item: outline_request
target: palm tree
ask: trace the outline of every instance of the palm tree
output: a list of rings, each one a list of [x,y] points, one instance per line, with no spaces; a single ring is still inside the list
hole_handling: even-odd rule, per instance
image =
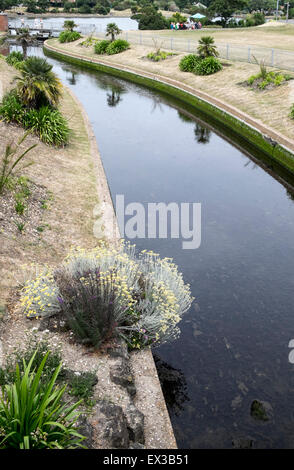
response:
[[[17,85],[17,91],[21,99],[26,106],[37,109],[43,105],[49,104],[53,106],[57,105],[61,96],[62,89],[62,85],[60,81],[52,70],[52,66],[43,58],[31,56],[27,59],[20,71],[21,76],[15,78]]]
[[[29,45],[32,41],[32,37],[30,36],[29,29],[25,28],[21,28],[17,30],[16,31],[17,36],[16,40],[21,46],[22,47],[24,60],[26,60],[27,56],[27,50]]]
[[[34,43],[34,39],[30,35],[29,30],[25,28],[20,28],[16,30],[16,36],[12,36],[8,33],[0,37],[0,46],[4,44],[9,44],[9,41],[11,38],[16,39],[16,42],[21,45],[23,52],[24,61],[27,57],[27,50],[29,45],[33,43]]]
[[[74,28],[77,27],[77,26],[73,20],[65,20],[64,23],[63,28],[70,31],[73,31]]]
[[[217,48],[214,44],[214,38],[210,36],[204,36],[200,38],[198,45],[197,51],[200,56],[204,58],[211,56],[213,56],[217,57],[219,54],[217,50]]]
[[[111,41],[112,43],[115,39],[115,35],[117,35],[121,33],[121,31],[117,25],[115,24],[117,23],[108,23],[106,29],[106,36],[111,36]]]

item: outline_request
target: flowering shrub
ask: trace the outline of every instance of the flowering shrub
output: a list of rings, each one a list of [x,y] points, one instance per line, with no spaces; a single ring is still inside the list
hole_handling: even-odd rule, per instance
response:
[[[27,282],[22,291],[21,301],[27,316],[50,316],[58,313],[63,315],[77,336],[84,342],[97,346],[105,339],[114,334],[123,337],[131,348],[140,348],[165,342],[176,338],[179,334],[178,322],[191,305],[192,299],[189,286],[185,285],[181,274],[169,258],[160,259],[157,254],[143,250],[137,257],[134,245],[122,242],[118,248],[110,247],[103,243],[91,250],[76,248],[71,251],[59,269],[54,271],[47,268],[35,279]]]

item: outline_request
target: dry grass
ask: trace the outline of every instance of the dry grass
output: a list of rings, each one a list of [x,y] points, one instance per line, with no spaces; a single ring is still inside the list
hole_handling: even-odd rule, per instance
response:
[[[230,65],[223,67],[222,71],[210,76],[197,76],[191,73],[180,72],[178,65],[180,60],[185,54],[181,53],[166,60],[155,63],[143,59],[153,47],[133,46],[123,53],[111,56],[101,56],[94,54],[92,47],[88,48],[80,46],[78,42],[67,44],[61,44],[56,40],[50,40],[50,44],[61,49],[91,57],[100,58],[112,64],[134,67],[139,70],[146,71],[178,80],[196,89],[207,93],[212,96],[230,104],[277,131],[293,139],[294,131],[294,121],[289,118],[290,107],[294,101],[294,79],[278,87],[261,93],[239,85],[251,76],[259,71],[259,67],[253,64],[234,62],[229,63],[223,59],[222,63]]]
[[[185,40],[199,40],[200,37],[204,35],[209,35],[214,37],[216,43],[227,43],[239,45],[244,47],[251,46],[255,46],[280,49],[294,51],[294,24],[285,24],[285,23],[278,26],[258,27],[227,29],[215,29],[206,28],[199,30],[192,30],[174,31],[170,30],[150,31],[142,31],[142,34],[148,36],[155,35],[161,37],[171,37]],[[139,34],[136,32],[129,32],[128,35]]]
[[[15,277],[21,265],[33,262],[54,264],[59,262],[66,254],[71,245],[93,246],[95,242],[92,231],[93,223],[93,209],[97,202],[96,181],[86,128],[79,107],[66,90],[60,107],[64,115],[68,118],[72,132],[70,144],[64,149],[53,148],[41,143],[37,137],[29,136],[23,144],[24,149],[37,142],[37,147],[31,152],[30,157],[35,163],[24,171],[24,174],[37,184],[44,186],[52,196],[49,208],[44,210],[43,223],[49,226],[45,231],[41,233],[37,240],[20,233],[13,237],[3,229],[0,234],[0,305],[8,298],[9,289],[15,285]],[[15,142],[23,135],[23,130],[17,127],[0,123],[0,155],[8,143]],[[11,79],[15,74],[15,70],[7,66],[4,61],[0,61],[0,74],[3,92],[11,86]]]

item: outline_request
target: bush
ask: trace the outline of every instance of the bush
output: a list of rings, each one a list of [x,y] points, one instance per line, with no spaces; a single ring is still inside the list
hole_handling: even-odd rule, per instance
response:
[[[149,52],[151,53],[147,54],[147,58],[153,61],[157,62],[163,60],[164,60],[169,56],[175,55],[172,53],[165,52],[163,51],[158,50],[155,52]]]
[[[290,111],[290,116],[293,120],[294,118],[294,104],[293,104]]]
[[[12,90],[4,95],[2,102],[0,105],[0,115],[4,121],[8,123],[13,122],[18,124],[22,124],[25,112],[25,108],[23,104],[19,98],[15,90]]]
[[[28,109],[24,116],[23,121],[25,128],[33,130],[38,135],[41,140],[47,144],[60,147],[66,145],[68,142],[69,134],[69,130],[67,122],[58,110],[48,106],[44,106],[39,109]]]
[[[77,31],[73,31],[67,30],[66,31],[62,31],[59,36],[59,38],[58,38],[60,43],[65,43],[72,42],[77,40],[82,37],[81,36]]]
[[[120,53],[130,48],[130,45],[126,40],[118,39],[109,44],[106,50],[106,54],[108,55],[112,55]]]
[[[110,40],[101,40],[94,46],[94,50],[96,54],[105,54],[106,52],[106,50],[110,43]]]
[[[133,18],[139,21],[138,28],[141,30],[158,30],[165,29],[169,27],[169,25],[167,21],[162,14],[157,11],[153,6],[145,6],[139,13],[134,15]]]
[[[198,62],[195,67],[194,72],[195,74],[200,75],[208,75],[213,74],[217,72],[222,69],[222,66],[219,60],[212,56],[203,59]]]
[[[18,51],[13,51],[6,57],[6,61],[9,65],[14,66],[15,66],[15,64],[23,61],[24,59],[24,57],[22,53]]]
[[[61,368],[61,362],[55,370],[46,386],[41,386],[41,379],[47,359],[50,353],[47,352],[37,370],[32,370],[36,352],[31,358],[28,364],[24,361],[23,366],[24,370],[21,374],[20,368],[16,364],[14,383],[3,386],[0,401],[0,449],[19,449],[72,448],[81,447],[81,443],[85,438],[77,432],[76,423],[80,414],[76,410],[80,403],[80,401],[70,406],[61,403],[67,386],[60,388],[56,386],[56,381]]]
[[[183,57],[180,62],[179,65],[180,70],[186,72],[194,72],[194,70],[197,64],[201,61],[201,57],[194,54],[190,54]]]
[[[108,340],[113,336],[118,335],[126,340],[130,348],[139,348],[162,343],[175,338],[179,335],[178,324],[183,314],[190,307],[192,300],[189,286],[185,285],[177,267],[167,259],[162,260],[153,252],[143,252],[137,257],[133,245],[123,244],[117,248],[109,248],[101,243],[97,248],[91,250],[75,249],[68,255],[60,269],[48,273],[48,275],[40,274],[37,281],[33,279],[27,282],[21,294],[21,301],[25,314],[46,316],[54,314],[62,315],[73,330],[77,338],[84,343],[98,347],[103,341]]]

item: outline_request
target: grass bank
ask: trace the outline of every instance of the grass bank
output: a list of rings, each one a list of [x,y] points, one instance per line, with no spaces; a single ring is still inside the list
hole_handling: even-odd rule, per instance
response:
[[[145,59],[146,54],[151,50],[138,46],[116,56],[98,56],[93,53],[92,48],[83,48],[79,42],[64,45],[53,39],[46,42],[45,47],[48,53],[72,63],[113,74],[168,94],[174,99],[177,99],[200,112],[209,120],[228,132],[232,136],[241,137],[243,141],[264,154],[271,162],[276,163],[294,175],[294,142],[291,138],[294,134],[294,123],[289,117],[289,109],[294,97],[294,80],[276,89],[259,93],[240,86],[240,82],[257,72],[257,65],[234,63],[224,67],[222,71],[214,75],[202,77],[189,73],[180,72],[178,66],[179,61],[184,54],[179,54],[161,63],[153,63]],[[47,46],[55,48],[49,50]]]
[[[97,241],[93,235],[93,208],[98,202],[94,167],[87,130],[81,111],[78,105],[69,92],[65,88],[61,105],[61,110],[64,116],[68,119],[71,130],[70,142],[68,146],[62,149],[47,146],[34,135],[29,135],[22,145],[23,150],[34,144],[38,144],[28,156],[28,160],[33,161],[32,165],[21,172],[47,195],[44,201],[34,201],[42,206],[41,217],[34,227],[34,220],[30,211],[24,214],[24,228],[22,232],[9,230],[3,214],[5,207],[0,205],[0,306],[4,304],[9,295],[10,289],[16,285],[16,280],[21,265],[33,262],[40,264],[56,264],[62,260],[72,245],[95,246]],[[2,155],[7,144],[16,143],[25,132],[19,127],[0,122],[0,151]],[[4,60],[0,60],[1,95],[12,86],[12,79],[16,74],[16,70],[7,65]]]

